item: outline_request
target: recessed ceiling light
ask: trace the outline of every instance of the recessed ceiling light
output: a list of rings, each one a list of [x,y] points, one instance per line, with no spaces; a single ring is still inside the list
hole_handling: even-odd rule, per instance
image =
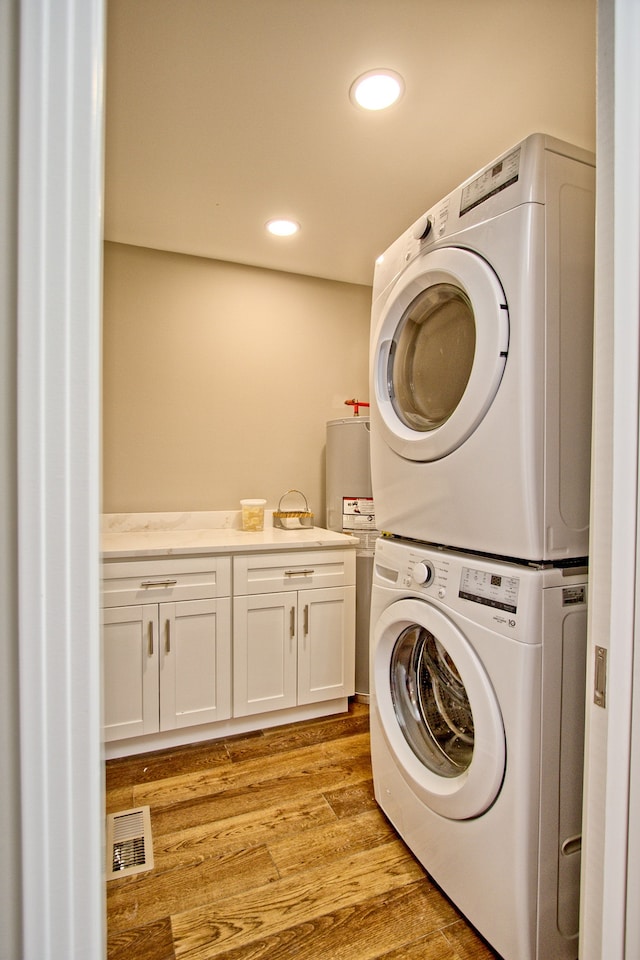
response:
[[[375,69],[367,72],[355,80],[350,89],[350,95],[352,102],[365,109],[374,111],[384,109],[390,106],[398,100],[404,89],[404,82],[401,76],[394,71],[386,69]]]
[[[270,233],[276,236],[290,236],[296,233],[300,230],[300,224],[292,220],[277,218],[268,221],[265,226]]]

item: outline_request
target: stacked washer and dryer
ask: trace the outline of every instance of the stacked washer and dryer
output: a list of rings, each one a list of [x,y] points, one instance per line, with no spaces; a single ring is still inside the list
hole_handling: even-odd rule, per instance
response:
[[[377,262],[374,278],[371,353],[371,462],[377,526],[385,534],[376,541],[371,602],[371,748],[376,798],[397,830],[442,889],[505,960],[575,960],[578,954],[578,930],[586,633],[591,414],[595,169],[592,154],[544,135],[534,134],[479,171],[412,225]]]

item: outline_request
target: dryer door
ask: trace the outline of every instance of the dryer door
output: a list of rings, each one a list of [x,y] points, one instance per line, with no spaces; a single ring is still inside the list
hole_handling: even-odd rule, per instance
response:
[[[471,251],[459,248],[442,248],[417,258],[400,277],[381,316],[373,348],[373,401],[377,407],[382,435],[395,452],[410,460],[431,461],[448,455],[465,441],[481,422],[496,395],[505,367],[509,341],[509,321],[506,300],[500,283],[487,262]]]
[[[384,611],[373,628],[374,660],[373,678],[375,698],[387,743],[412,790],[435,812],[450,819],[466,819],[479,816],[491,805],[500,791],[505,769],[505,738],[501,712],[487,673],[469,641],[452,620],[429,603],[418,599],[403,599],[394,603]]]

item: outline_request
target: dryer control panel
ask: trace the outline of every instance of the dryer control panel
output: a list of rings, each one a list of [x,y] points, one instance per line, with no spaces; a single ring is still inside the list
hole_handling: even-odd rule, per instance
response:
[[[519,176],[521,147],[519,146],[506,156],[496,161],[477,176],[464,185],[461,192],[460,215],[461,216],[491,197],[517,182]]]

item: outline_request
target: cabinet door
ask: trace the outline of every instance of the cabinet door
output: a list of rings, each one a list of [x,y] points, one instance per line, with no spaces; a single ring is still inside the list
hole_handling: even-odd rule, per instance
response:
[[[288,592],[238,597],[234,598],[234,690],[233,715],[237,717],[296,706],[297,670],[296,636],[297,632],[297,592]]]
[[[305,704],[353,695],[355,688],[355,587],[347,587],[305,591],[299,593],[298,686],[298,703]]]
[[[103,611],[103,674],[104,704],[104,741],[116,740],[157,732],[159,727],[158,716],[158,609],[157,604],[110,608]]]
[[[227,719],[231,716],[231,657],[230,598],[163,603],[159,605],[160,651],[160,730],[167,730]]]

